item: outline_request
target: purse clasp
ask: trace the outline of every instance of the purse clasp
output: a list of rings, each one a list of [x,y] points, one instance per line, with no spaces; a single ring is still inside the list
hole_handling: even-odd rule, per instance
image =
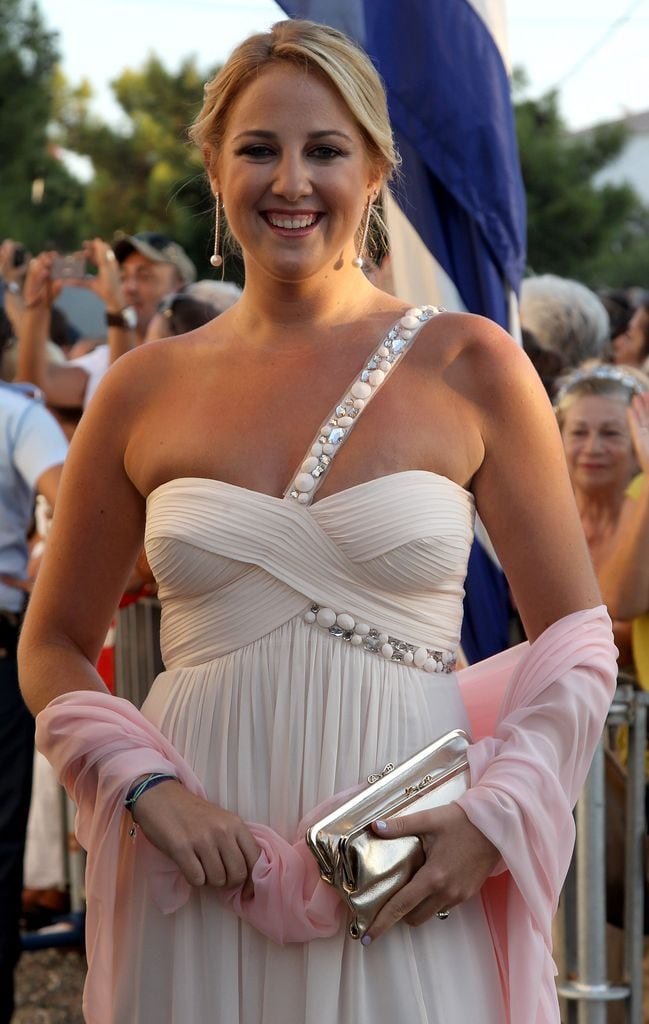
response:
[[[367,778],[368,783],[372,784],[379,781],[379,780],[387,775],[394,770],[394,764],[390,761],[383,769],[380,774],[370,774]]]

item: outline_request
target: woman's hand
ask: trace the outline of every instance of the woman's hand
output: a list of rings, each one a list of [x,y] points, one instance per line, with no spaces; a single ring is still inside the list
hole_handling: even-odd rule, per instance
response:
[[[634,396],[628,410],[628,420],[635,453],[641,469],[643,473],[649,474],[649,393],[644,393]]]
[[[253,896],[252,871],[261,851],[250,831],[239,817],[191,793],[179,782],[170,779],[145,792],[138,800],[134,808],[134,819],[149,840],[162,852],[172,859],[188,883],[195,887],[209,885],[221,888],[236,888],[242,885],[244,899]]]
[[[371,940],[375,940],[391,927],[401,921],[414,926],[422,924],[440,911],[448,911],[475,895],[492,872],[501,857],[499,851],[468,819],[462,809],[453,803],[441,808],[392,819],[384,823],[375,822],[373,828],[376,834],[387,840],[405,835],[419,835],[423,844],[426,860],[409,883],[396,893],[381,910],[367,933]]]

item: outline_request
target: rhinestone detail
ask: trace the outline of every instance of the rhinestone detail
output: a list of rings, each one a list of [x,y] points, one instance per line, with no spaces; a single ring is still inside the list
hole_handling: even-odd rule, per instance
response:
[[[331,416],[321,427],[315,440],[286,492],[286,497],[302,505],[309,504],[338,451],[344,442],[360,413],[387,378],[393,368],[407,350],[420,327],[441,310],[432,306],[410,308],[391,329],[367,362],[349,389],[345,398],[337,404]]]
[[[456,667],[456,652],[444,652],[411,644],[355,619],[347,613],[336,613],[333,609],[313,603],[304,615],[304,620],[307,624],[316,625],[333,636],[392,662],[413,666],[429,673],[452,673]]]

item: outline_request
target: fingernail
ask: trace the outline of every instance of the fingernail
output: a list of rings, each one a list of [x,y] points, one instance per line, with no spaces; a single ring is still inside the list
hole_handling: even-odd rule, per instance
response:
[[[386,821],[382,820],[378,820],[374,823],[376,828],[380,831],[384,831],[388,829],[388,825]]]
[[[369,934],[365,934],[362,938],[360,943],[364,946],[368,946],[372,943],[372,938]]]

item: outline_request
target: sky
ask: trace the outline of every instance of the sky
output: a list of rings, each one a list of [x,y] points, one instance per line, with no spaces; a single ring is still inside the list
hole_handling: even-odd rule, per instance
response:
[[[557,86],[560,93],[560,109],[570,128],[578,129],[649,109],[649,76],[646,69],[649,50],[649,0],[507,0],[510,64],[524,66],[530,81],[528,95],[534,98]],[[49,29],[58,30],[63,70],[71,83],[87,77],[97,94],[95,108],[105,119],[118,120],[119,110],[112,99],[109,84],[125,67],[138,68],[152,51],[171,69],[176,69],[184,57],[195,55],[200,67],[207,68],[223,60],[240,39],[253,32],[265,30],[285,13],[271,0],[91,0],[37,0]]]

